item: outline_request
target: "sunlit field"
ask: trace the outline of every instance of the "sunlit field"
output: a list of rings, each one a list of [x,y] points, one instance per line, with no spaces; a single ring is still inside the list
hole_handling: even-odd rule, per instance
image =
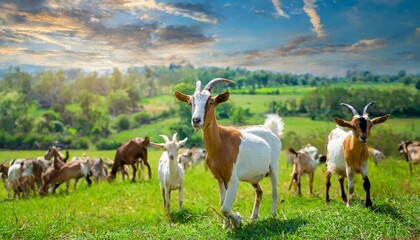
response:
[[[72,186],[67,194],[61,185],[56,196],[49,195],[42,198],[38,195],[32,196],[28,199],[14,200],[6,199],[7,193],[2,185],[0,189],[0,210],[3,214],[0,218],[0,237],[7,239],[84,238],[135,239],[143,238],[174,239],[269,238],[312,239],[316,238],[355,239],[418,239],[420,235],[420,167],[415,168],[414,174],[410,176],[407,163],[398,159],[388,158],[376,166],[370,161],[368,165],[372,188],[373,210],[364,208],[364,192],[360,175],[355,178],[355,199],[352,206],[347,209],[341,201],[337,176],[333,176],[330,193],[332,202],[328,207],[324,202],[325,180],[324,173],[325,165],[320,165],[316,170],[314,189],[316,196],[310,197],[307,177],[302,178],[302,196],[300,197],[287,190],[291,167],[286,165],[284,150],[280,158],[280,177],[278,185],[279,193],[277,216],[271,217],[271,188],[268,178],[262,181],[264,193],[259,220],[254,222],[249,219],[253,207],[254,193],[252,186],[242,182],[233,209],[243,215],[243,225],[241,229],[229,230],[222,229],[222,218],[220,217],[219,196],[216,182],[209,172],[205,171],[202,164],[193,169],[187,169],[185,176],[185,192],[184,207],[182,211],[177,211],[178,192],[173,190],[171,200],[171,213],[168,217],[164,212],[157,172],[157,165],[161,151],[149,148],[149,152],[152,171],[152,179],[148,179],[144,171],[136,182],[126,181],[122,182],[120,174],[115,182],[110,183],[103,181],[90,187],[81,178],[76,190]],[[0,159],[43,156],[43,151],[1,151]],[[70,151],[70,157],[83,155],[113,158],[114,151]]]

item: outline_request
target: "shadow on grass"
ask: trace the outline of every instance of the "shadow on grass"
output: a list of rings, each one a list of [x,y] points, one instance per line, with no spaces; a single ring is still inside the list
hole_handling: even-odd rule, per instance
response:
[[[243,225],[241,229],[236,229],[232,230],[229,234],[231,238],[240,239],[257,239],[269,237],[277,237],[287,235],[292,235],[301,227],[307,223],[304,219],[298,218],[284,220],[273,218],[270,218],[255,222],[251,222],[247,224]]]
[[[171,212],[169,216],[169,221],[172,223],[176,223],[185,224],[197,218],[187,209],[184,209],[181,211],[175,212]]]
[[[404,220],[404,218],[402,216],[395,208],[388,204],[380,204],[382,205],[378,205],[374,206],[374,208],[373,212],[380,214],[389,215],[393,218],[396,219],[400,220]]]

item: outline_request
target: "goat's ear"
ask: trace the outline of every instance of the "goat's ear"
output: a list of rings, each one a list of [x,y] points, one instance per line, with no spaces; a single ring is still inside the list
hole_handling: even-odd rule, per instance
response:
[[[289,153],[294,154],[296,157],[298,154],[293,148],[289,148]]]
[[[150,142],[150,145],[153,147],[161,149],[165,149],[165,144],[161,143],[160,144],[158,143]]]
[[[184,94],[178,91],[175,91],[174,96],[180,101],[187,103],[189,103],[190,99],[190,96],[186,94]]]
[[[380,117],[377,117],[371,120],[372,124],[374,125],[382,123],[386,121],[390,116],[390,114],[385,115]]]
[[[230,94],[229,91],[227,91],[221,94],[217,95],[215,99],[217,104],[219,104],[225,102],[229,99]]]
[[[186,142],[188,139],[188,137],[185,138],[185,139],[179,142],[178,143],[178,148],[182,147]]]
[[[339,126],[344,127],[351,128],[353,127],[352,123],[342,119],[335,117],[334,116],[334,120]]]
[[[146,146],[148,146],[150,144],[150,140],[149,136],[146,136],[143,141],[143,145]]]

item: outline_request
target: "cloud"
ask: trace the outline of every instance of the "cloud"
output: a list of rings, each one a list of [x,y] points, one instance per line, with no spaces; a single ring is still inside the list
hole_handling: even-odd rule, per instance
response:
[[[385,46],[385,44],[383,40],[381,39],[366,39],[364,40],[360,40],[359,42],[355,43],[350,46],[344,48],[343,51],[348,52],[355,52],[366,51],[381,48]]]
[[[309,16],[311,24],[312,24],[313,28],[312,30],[316,33],[318,38],[322,38],[325,37],[325,32],[324,34],[323,26],[321,23],[320,18],[315,9],[316,5],[315,4],[316,0],[304,0],[304,8],[303,8],[307,15]]]
[[[180,16],[192,19],[196,21],[214,24],[218,23],[218,19],[216,16],[216,14],[210,11],[202,4],[182,3],[172,4],[164,3],[162,2],[158,3],[154,0],[105,0],[103,3],[107,6],[112,8],[129,11],[139,11],[146,12],[150,10],[154,10],[164,12],[171,15]]]
[[[280,0],[272,0],[273,5],[274,5],[276,10],[279,15],[279,16],[289,18],[289,17],[281,8],[282,3],[281,2]]]

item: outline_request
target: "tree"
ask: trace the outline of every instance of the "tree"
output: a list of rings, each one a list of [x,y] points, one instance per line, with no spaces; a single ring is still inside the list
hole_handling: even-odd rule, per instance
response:
[[[110,93],[107,99],[108,101],[108,109],[109,113],[115,116],[123,113],[127,113],[129,108],[131,105],[131,101],[126,91],[120,89],[114,92]]]

